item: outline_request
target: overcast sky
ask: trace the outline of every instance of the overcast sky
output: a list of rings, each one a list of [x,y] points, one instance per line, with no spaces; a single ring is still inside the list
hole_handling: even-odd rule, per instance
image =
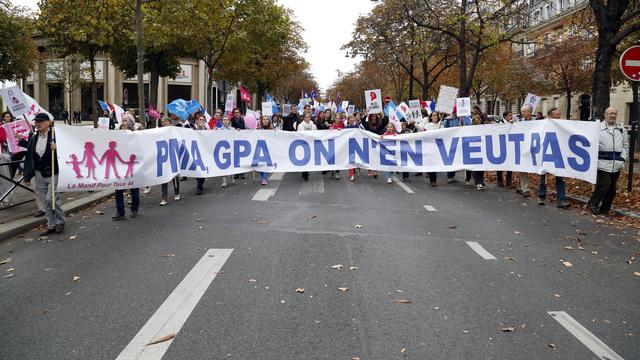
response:
[[[351,71],[360,59],[345,58],[346,53],[340,50],[341,46],[350,41],[356,20],[360,14],[366,14],[377,4],[370,0],[277,0],[277,2],[293,10],[296,19],[304,29],[303,36],[308,46],[308,52],[304,55],[306,60],[311,64],[311,70],[322,90],[326,90],[337,78],[337,70],[344,72]],[[38,0],[13,0],[15,4],[24,5],[36,9]]]

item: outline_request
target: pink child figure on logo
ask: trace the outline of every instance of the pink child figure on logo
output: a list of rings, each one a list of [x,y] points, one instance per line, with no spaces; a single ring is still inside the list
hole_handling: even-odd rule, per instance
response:
[[[85,166],[88,170],[86,178],[92,177],[96,181],[95,170],[96,166],[93,159],[99,160],[95,154],[94,149],[94,144],[91,142],[85,142],[84,146],[84,150],[83,159],[79,163],[85,162]],[[75,167],[74,170],[75,172]]]
[[[83,162],[82,161],[78,161],[77,157],[75,154],[71,154],[70,156],[71,160],[66,162],[68,164],[72,164],[73,170],[75,172],[76,176],[77,179],[82,178],[83,178],[81,174],[79,165]]]
[[[105,152],[99,160],[99,164],[102,165],[103,161],[107,160],[106,161],[105,179],[109,179],[110,170],[108,169],[113,168],[114,175],[119,179],[121,178],[118,173],[115,161],[117,158],[122,164],[127,163],[120,157],[119,153],[115,150],[117,143],[116,141],[109,141],[109,149],[105,151]]]
[[[136,156],[135,154],[132,154],[129,159],[127,171],[125,175],[125,178],[133,177],[133,172],[134,164],[138,163],[140,162],[136,161],[135,162]]]

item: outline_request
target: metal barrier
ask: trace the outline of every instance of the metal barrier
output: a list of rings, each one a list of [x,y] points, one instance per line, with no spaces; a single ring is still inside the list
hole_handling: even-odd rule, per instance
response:
[[[0,205],[16,188],[20,187],[32,193],[36,193],[34,190],[22,184],[23,179],[24,181],[24,176],[20,176],[19,180],[15,180],[4,175],[5,174],[0,173],[0,178],[12,183],[11,187],[1,195],[0,200]],[[0,207],[0,210],[4,210],[20,205],[28,203],[36,199],[32,199],[30,200],[24,201],[17,203],[12,204],[8,206]],[[0,166],[7,166],[18,165],[24,163],[24,159],[19,161],[11,161],[3,163],[0,163]]]

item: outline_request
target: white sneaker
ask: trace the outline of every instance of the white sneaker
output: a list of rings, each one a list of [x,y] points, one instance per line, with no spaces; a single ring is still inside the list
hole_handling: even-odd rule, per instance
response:
[[[465,180],[465,185],[466,187],[470,187],[471,185],[471,181],[469,180]]]
[[[167,205],[167,201],[163,200],[159,203],[159,206],[165,206]]]
[[[387,183],[389,184],[393,183],[393,182],[392,178],[387,178]]]
[[[477,186],[477,190],[482,191],[486,190],[485,189],[485,186],[482,184],[478,184]]]
[[[227,186],[227,179],[225,178],[223,178],[223,181],[221,186],[222,188],[226,188]]]
[[[336,173],[335,175],[335,179],[339,180],[340,178],[340,177],[339,173]]]
[[[143,193],[144,194],[148,194],[150,192],[151,188],[148,186],[144,188]]]
[[[349,181],[355,181],[355,176],[350,176]]]
[[[231,178],[231,183],[233,186],[236,182],[236,181],[232,176]]]
[[[178,195],[175,195],[174,197],[175,202],[176,201],[180,200],[181,197],[179,193]]]

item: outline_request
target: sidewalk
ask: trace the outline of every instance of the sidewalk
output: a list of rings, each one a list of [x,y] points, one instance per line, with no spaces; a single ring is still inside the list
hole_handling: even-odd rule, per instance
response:
[[[37,217],[33,216],[37,209],[34,194],[22,188],[16,188],[13,192],[11,199],[11,204],[25,203],[20,205],[12,206],[5,208],[0,208],[0,241],[30,230],[46,223],[45,216]],[[60,193],[62,201],[62,208],[66,214],[79,210],[105,198],[113,195],[114,191],[102,191],[98,192],[72,192]]]

